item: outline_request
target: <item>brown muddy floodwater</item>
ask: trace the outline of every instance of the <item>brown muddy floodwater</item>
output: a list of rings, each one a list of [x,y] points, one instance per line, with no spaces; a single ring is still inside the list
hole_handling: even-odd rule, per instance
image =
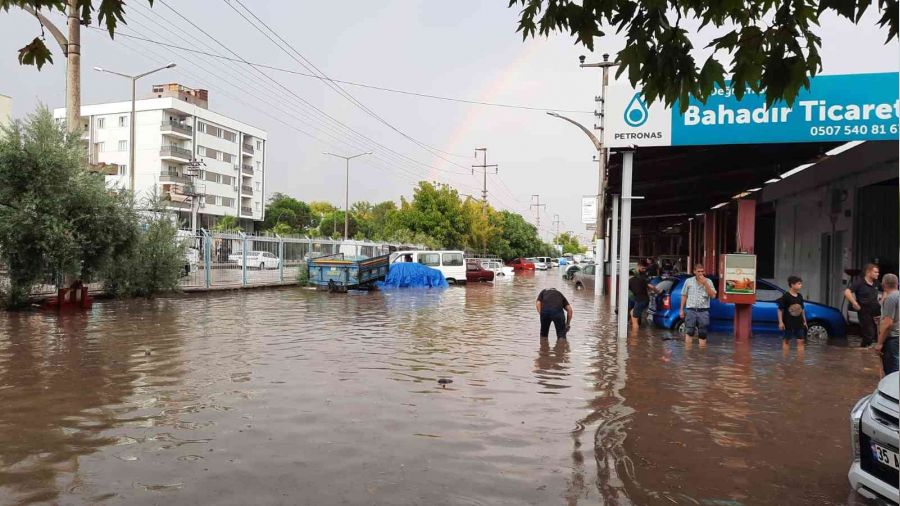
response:
[[[21,313],[0,315],[0,504],[384,504],[634,504],[735,505],[768,504],[857,504],[848,486],[848,411],[859,397],[873,391],[880,374],[873,353],[834,346],[811,346],[783,354],[780,339],[760,338],[739,347],[728,337],[712,336],[707,347],[659,339],[667,332],[643,328],[619,347],[608,310],[595,317],[591,294],[576,293],[553,272],[446,290],[333,295],[300,289],[258,290],[142,301],[101,302],[88,314]],[[533,301],[539,288],[559,285],[571,298],[577,314],[568,344],[540,343]],[[438,378],[454,380],[442,389]]]

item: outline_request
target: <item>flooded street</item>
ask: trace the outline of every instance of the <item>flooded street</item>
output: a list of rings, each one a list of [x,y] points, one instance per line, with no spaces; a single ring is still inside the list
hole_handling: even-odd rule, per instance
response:
[[[89,314],[20,313],[0,316],[0,504],[113,504],[683,504],[688,505],[855,504],[845,476],[849,467],[848,412],[856,400],[874,389],[879,377],[878,362],[872,351],[813,345],[783,354],[780,338],[758,338],[737,347],[729,337],[713,336],[706,347],[659,339],[668,332],[643,328],[619,350],[609,309],[596,316],[592,294],[577,293],[553,271],[442,291],[394,291],[366,294],[331,295],[302,289],[252,290],[152,300],[101,302]],[[539,342],[533,301],[540,288],[558,285],[574,304],[575,318],[568,343]],[[445,388],[436,382],[440,377],[453,379]]]

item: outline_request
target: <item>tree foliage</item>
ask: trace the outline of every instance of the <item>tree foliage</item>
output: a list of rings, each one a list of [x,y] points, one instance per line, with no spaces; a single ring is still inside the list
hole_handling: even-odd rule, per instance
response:
[[[281,235],[302,234],[312,227],[314,220],[309,204],[279,192],[272,195],[266,208],[266,217],[262,227]]]
[[[218,220],[213,227],[213,231],[223,233],[236,233],[242,230],[236,217],[229,215],[225,215]]]
[[[581,254],[586,252],[587,248],[581,245],[575,236],[568,233],[568,231],[560,234],[554,239],[554,243],[561,246],[564,254]]]
[[[79,23],[84,26],[88,26],[92,24],[95,13],[99,24],[104,25],[112,39],[120,23],[124,23],[126,1],[122,0],[77,0]],[[11,7],[26,8],[46,15],[57,12],[67,16],[67,0],[0,0],[0,8],[7,12]],[[43,30],[41,36],[36,38],[19,50],[19,63],[26,65],[35,65],[39,70],[46,62],[53,63],[51,50],[46,46]],[[152,6],[154,0],[145,0]]]
[[[780,99],[792,104],[800,90],[809,87],[809,77],[818,74],[822,69],[818,20],[823,13],[833,12],[856,23],[875,2],[871,0],[799,0],[779,2],[760,0],[705,2],[694,0],[594,0],[577,2],[572,0],[509,0],[509,7],[521,6],[518,30],[525,37],[567,31],[582,45],[593,51],[595,40],[612,31],[625,34],[626,46],[617,54],[618,76],[625,73],[632,85],[640,85],[648,103],[659,99],[671,106],[677,99],[683,111],[692,97],[704,102],[717,85],[724,87],[727,73],[731,75],[731,85],[738,100],[747,92],[765,93],[768,106]],[[877,7],[881,16],[879,23],[889,41],[898,35],[898,0],[878,0]],[[715,52],[700,64],[694,58],[694,45],[703,29],[710,26],[728,32],[715,38],[707,46]],[[700,30],[693,30],[682,25],[684,18],[700,22]]]

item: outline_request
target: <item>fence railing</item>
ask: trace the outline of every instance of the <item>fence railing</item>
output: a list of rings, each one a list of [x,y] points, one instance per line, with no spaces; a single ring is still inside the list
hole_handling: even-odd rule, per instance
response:
[[[178,240],[185,244],[186,248],[180,286],[185,290],[196,290],[294,284],[298,282],[300,272],[311,258],[341,253],[349,257],[373,257],[401,250],[424,249],[421,245],[379,242],[334,240],[325,238],[297,237],[283,237],[272,234],[266,235],[248,235],[241,233],[221,233],[201,230],[195,233],[188,231],[179,231]],[[39,297],[56,295],[58,286],[50,279],[33,288],[32,296]],[[9,288],[9,277],[0,265],[0,292]],[[102,293],[103,285],[101,281],[88,284],[91,293]]]

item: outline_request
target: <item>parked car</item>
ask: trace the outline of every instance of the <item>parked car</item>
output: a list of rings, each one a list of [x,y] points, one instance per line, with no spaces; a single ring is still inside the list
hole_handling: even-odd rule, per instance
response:
[[[848,476],[851,487],[860,494],[874,501],[900,503],[900,493],[898,493],[898,472],[900,472],[900,457],[897,446],[898,408],[898,373],[894,372],[882,379],[873,393],[864,397],[858,401],[850,413],[852,461]]]
[[[502,262],[494,260],[482,260],[480,264],[482,268],[492,271],[495,275],[500,277],[505,276],[511,276],[514,272],[514,268],[504,265]]]
[[[572,280],[575,274],[581,270],[582,267],[583,266],[569,263],[565,267],[564,273],[562,277],[567,280]]]
[[[246,264],[247,268],[266,269],[278,269],[280,266],[280,259],[272,253],[260,251],[248,251],[246,257]],[[242,265],[244,257],[243,252],[237,252],[228,256],[228,260]]]
[[[541,261],[537,258],[535,257],[531,257],[533,258],[526,258],[527,261],[532,263],[533,264],[535,269],[538,270],[547,270],[549,267],[547,263]]]
[[[683,332],[683,322],[679,314],[680,310],[681,292],[684,282],[689,276],[681,275],[673,277],[660,279],[655,286],[660,293],[656,296],[653,317],[653,323],[658,326]],[[752,306],[752,332],[758,334],[780,334],[777,321],[777,301],[786,290],[766,281],[757,279],[756,303]],[[808,338],[810,342],[826,342],[829,337],[843,337],[846,332],[843,316],[838,309],[811,301],[804,301],[807,321],[809,325]],[[710,301],[710,331],[719,332],[729,332],[733,330],[734,304],[720,302],[717,298]],[[714,284],[718,291],[718,276],[707,276]]]
[[[537,261],[546,265],[548,269],[553,267],[553,262],[551,257],[537,257],[536,259]],[[537,269],[537,264],[536,267]]]
[[[575,271],[571,279],[573,280],[576,290],[594,290],[595,278],[596,264],[587,264],[585,265],[581,265],[579,270]]]
[[[492,270],[485,269],[477,261],[468,261],[466,267],[466,282],[486,282],[494,280],[495,274]]]
[[[527,259],[519,257],[507,262],[507,266],[513,267],[513,269],[517,271],[521,270],[524,271],[531,270],[535,270],[535,264]]]
[[[448,283],[452,284],[459,283],[465,283],[466,279],[466,265],[463,252],[454,250],[426,250],[418,251],[414,250],[412,251],[399,251],[392,254],[393,259],[391,263],[406,262],[417,262],[427,266],[441,271]]]

